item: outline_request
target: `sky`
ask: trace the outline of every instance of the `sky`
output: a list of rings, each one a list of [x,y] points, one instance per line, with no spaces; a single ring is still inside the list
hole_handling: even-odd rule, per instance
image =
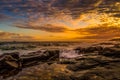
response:
[[[107,40],[120,37],[120,0],[0,0],[0,41],[96,41]]]

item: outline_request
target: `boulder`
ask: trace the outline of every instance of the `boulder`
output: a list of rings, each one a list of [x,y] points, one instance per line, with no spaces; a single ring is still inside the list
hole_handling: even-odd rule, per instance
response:
[[[120,48],[120,44],[115,44],[114,47],[116,48]]]
[[[18,52],[15,52],[11,53],[5,53],[2,55],[2,59],[0,61],[1,68],[20,68],[22,66],[20,56],[19,58],[19,53]]]
[[[83,52],[89,53],[97,51],[102,51],[103,49],[103,47],[99,46],[93,46],[85,48],[85,51]]]
[[[109,57],[113,57],[120,58],[120,49],[118,48],[107,48],[102,51],[98,53],[101,55],[103,55]]]
[[[47,50],[41,54],[34,54],[31,56],[32,55],[21,56],[23,66],[29,66],[30,64],[30,66],[38,63],[41,62],[55,61],[58,61],[59,59],[59,52],[61,51],[57,50]]]
[[[103,47],[99,46],[90,46],[92,47],[81,48],[83,47],[78,47],[74,49],[77,53],[89,53],[97,51],[102,51],[103,49]]]
[[[93,59],[84,59],[75,64],[69,65],[67,67],[69,70],[76,71],[84,70],[93,68],[97,66],[98,64],[99,66],[99,63]]]
[[[74,49],[76,53],[81,53],[85,51],[85,48],[79,47],[78,47]]]
[[[83,75],[79,77],[79,80],[119,80],[120,79],[120,75],[118,74],[120,74],[119,70],[115,70],[103,69],[95,69],[97,70],[93,70],[89,71]]]

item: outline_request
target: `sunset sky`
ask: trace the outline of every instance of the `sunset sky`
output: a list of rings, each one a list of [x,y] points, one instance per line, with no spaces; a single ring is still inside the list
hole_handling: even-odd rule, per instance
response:
[[[0,0],[0,41],[85,41],[83,40],[92,41],[107,40],[120,37],[120,0]]]

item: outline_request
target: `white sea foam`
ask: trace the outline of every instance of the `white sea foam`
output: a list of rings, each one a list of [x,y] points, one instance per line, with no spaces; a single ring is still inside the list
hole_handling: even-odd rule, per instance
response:
[[[81,57],[83,55],[81,54],[76,53],[74,50],[63,50],[62,52],[61,50],[60,57],[63,58],[74,58]]]

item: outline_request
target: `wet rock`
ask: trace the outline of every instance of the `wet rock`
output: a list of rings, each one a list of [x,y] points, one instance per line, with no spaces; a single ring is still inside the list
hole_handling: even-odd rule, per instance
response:
[[[119,66],[120,62],[110,62],[110,63],[104,66],[101,66],[99,65],[94,68],[86,70],[78,71],[74,72],[71,76],[72,80],[119,80],[120,78],[120,67],[119,69],[120,65]]]
[[[59,60],[59,56],[60,52],[59,50],[46,50],[48,51],[44,52],[44,55],[47,56],[48,60]]]
[[[1,68],[20,68],[22,66],[20,56],[19,58],[19,53],[17,52],[13,52],[15,53],[5,53],[2,55],[2,59],[0,61]]]
[[[80,61],[78,61],[80,62],[73,65],[68,65],[67,67],[69,70],[76,71],[88,69],[90,69],[95,67],[100,64],[96,61],[92,59],[85,59]]]
[[[89,47],[85,48],[85,52],[88,53],[94,52],[97,51],[102,51],[104,49],[100,46],[91,46],[93,47]]]
[[[41,54],[35,54],[31,56],[31,55],[22,56],[21,59],[22,57],[22,63],[24,67],[25,67],[38,64],[39,62],[43,62],[54,61],[58,61],[59,59],[59,50],[48,50],[43,53]]]
[[[82,76],[81,75],[79,79],[82,80],[120,80],[120,74],[119,76],[120,72],[115,70],[101,69],[97,69],[99,70],[92,70],[86,73]]]
[[[120,48],[120,44],[115,44],[114,47],[116,48]]]
[[[80,59],[79,60],[76,64],[72,64],[67,66],[68,69],[74,71],[78,71],[91,69],[99,66],[102,67],[103,67],[110,64],[111,63],[115,63],[120,62],[120,59],[114,59],[102,56],[98,56],[94,57],[93,58],[91,57],[84,57]]]
[[[120,49],[118,48],[107,48],[102,51],[98,53],[101,55],[103,55],[109,57],[115,57],[120,58]]]
[[[8,77],[18,73],[19,71],[20,69],[21,71],[22,66],[20,56],[19,58],[19,53],[18,52],[14,52],[12,53],[5,53],[3,54],[1,59],[0,62],[0,77],[4,77],[2,78],[7,77]]]
[[[74,49],[76,53],[81,53],[85,51],[85,48],[79,47],[78,47]]]
[[[52,80],[73,80],[70,78],[71,77],[63,73],[60,73],[56,76],[52,76]]]
[[[59,62],[59,64],[74,64],[78,62],[74,59],[60,59]]]
[[[13,79],[20,80],[27,80],[31,79],[36,80],[120,80],[120,59],[119,54],[120,50],[118,47],[104,48],[104,49],[100,47],[92,46],[92,47],[81,49],[83,48],[77,49],[75,49],[81,52],[83,51],[85,54],[78,58],[70,59],[63,58],[59,56],[60,51],[58,50],[47,50],[42,54],[38,54],[42,52],[40,51],[34,52],[29,54],[25,56],[20,56],[20,60],[21,59],[23,60],[21,61],[23,65],[22,66],[23,70],[15,77],[11,78],[11,80],[15,80]],[[7,55],[6,59],[5,57],[4,59],[5,55],[2,59],[1,57],[2,60],[0,60],[0,66],[1,64],[5,63],[9,65],[13,65],[14,67],[18,67],[16,64],[16,63],[19,59],[19,55]],[[0,72],[7,72],[7,70],[3,70],[3,68]],[[6,60],[2,63],[1,62],[5,59]],[[28,67],[27,69],[27,70],[23,67]],[[6,61],[10,61],[12,63],[10,63]],[[36,64],[40,63],[41,64],[37,65]],[[29,67],[27,66],[31,65]],[[31,66],[32,65],[34,65],[35,66]],[[61,60],[62,58],[62,62]],[[8,69],[10,70],[12,69]],[[11,72],[13,71],[9,71]]]
[[[81,48],[83,47],[78,47],[74,49],[77,53],[89,53],[97,51],[102,51],[103,49],[103,47],[99,46],[90,46],[92,47]]]
[[[90,53],[86,55],[86,54],[82,56],[84,57],[77,59],[78,63],[69,65],[68,64],[67,69],[68,69],[74,72],[73,73],[71,76],[71,79],[74,80],[120,80],[120,67],[119,69],[120,65],[120,48],[112,47],[108,48],[104,48],[103,50],[100,50],[98,54],[96,54]],[[91,49],[87,50],[89,51],[93,51],[94,49],[89,50]]]
[[[6,77],[10,75],[11,74],[13,74],[11,72],[15,71],[15,72],[20,70],[18,69],[26,68],[24,67],[34,66],[40,64],[40,62],[46,62],[55,61],[59,60],[59,50],[48,50],[46,51],[42,54],[36,54],[38,53],[37,51],[34,55],[32,52],[29,56],[29,54],[25,56],[19,56],[19,53],[18,52],[10,53],[4,53],[4,56],[3,54],[1,59],[0,57],[0,74],[5,77],[6,75]]]

